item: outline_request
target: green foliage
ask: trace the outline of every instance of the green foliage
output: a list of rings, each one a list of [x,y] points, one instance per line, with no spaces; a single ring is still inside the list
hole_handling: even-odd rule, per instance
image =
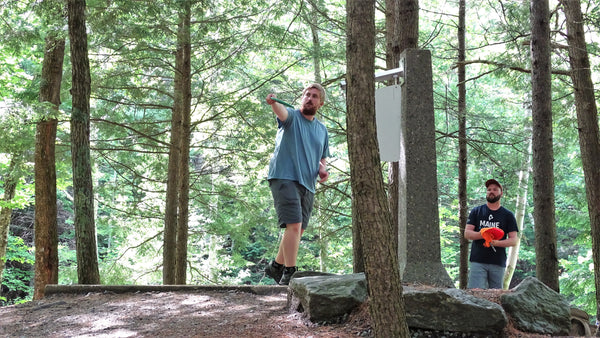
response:
[[[10,261],[22,264],[34,264],[34,256],[32,252],[33,248],[28,246],[24,243],[23,239],[15,236],[9,235],[7,239],[8,243],[6,254],[6,262]]]
[[[17,209],[21,209],[26,207],[33,203],[34,189],[34,185],[30,183],[26,183],[21,180],[17,185],[15,197],[9,201],[0,200],[0,207],[5,208]],[[0,193],[3,193],[3,189],[0,189]],[[0,179],[0,184],[4,183]]]
[[[30,299],[33,293],[33,290],[29,283],[33,278],[33,272],[32,268],[35,258],[32,247],[27,246],[21,238],[10,235],[7,238],[8,242],[6,256],[1,259],[5,259],[6,266],[2,278],[2,284],[8,287],[9,290],[19,295],[13,302],[16,303]]]
[[[440,242],[442,263],[452,280],[458,281],[459,266],[455,263],[459,260],[459,253],[460,251],[459,246],[462,235],[459,230],[458,213],[446,207],[441,207],[439,211],[440,217]]]
[[[565,295],[572,305],[581,309],[592,315],[596,312],[595,287],[594,277],[594,271],[591,250],[582,252],[573,259],[561,259],[560,264],[564,269],[560,279],[560,286],[561,294]]]
[[[64,245],[59,245],[58,249],[59,251],[59,279],[58,283],[67,285],[74,284],[78,284],[77,273],[76,258],[76,254],[75,250],[68,247]],[[73,233],[71,238],[75,238]]]

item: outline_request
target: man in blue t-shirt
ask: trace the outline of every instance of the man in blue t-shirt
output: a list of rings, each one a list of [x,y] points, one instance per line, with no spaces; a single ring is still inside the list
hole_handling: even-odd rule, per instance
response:
[[[269,94],[265,100],[271,107],[277,118],[278,126],[275,149],[269,165],[268,179],[273,198],[280,228],[285,228],[276,258],[265,268],[265,273],[281,285],[288,285],[293,273],[297,271],[296,262],[301,236],[308,225],[309,219],[312,211],[317,177],[320,183],[326,182],[328,175],[326,160],[329,156],[329,141],[327,129],[315,116],[319,108],[323,106],[325,99],[325,90],[320,84],[313,83],[303,90],[300,109],[287,108],[274,100],[275,94]]]
[[[470,268],[468,284],[467,288],[496,289],[501,289],[503,285],[503,278],[507,259],[506,248],[516,245],[518,228],[514,214],[510,211],[500,205],[500,200],[503,194],[503,189],[500,183],[494,179],[490,179],[485,182],[487,190],[486,198],[487,203],[474,208],[470,212],[464,232],[464,237],[472,242],[470,257]],[[504,235],[501,239],[492,240],[489,247],[484,246],[485,241],[479,231],[483,228],[490,228],[493,227],[503,229]]]

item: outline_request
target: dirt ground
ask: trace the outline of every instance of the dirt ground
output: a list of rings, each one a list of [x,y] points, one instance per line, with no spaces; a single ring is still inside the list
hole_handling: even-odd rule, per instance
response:
[[[269,295],[260,295],[232,290],[224,291],[180,292],[97,293],[79,294],[53,294],[41,300],[0,308],[0,336],[5,337],[241,337],[356,337],[369,332],[368,324],[350,323],[318,326],[303,319],[300,313],[290,313],[286,310],[287,296],[285,292]]]
[[[231,337],[373,337],[366,303],[350,315],[343,323],[322,325],[312,323],[296,312],[290,313],[287,308],[287,288],[281,287],[267,292],[252,293],[239,289],[187,289],[175,291],[148,288],[130,292],[120,289],[91,292],[81,289],[73,293],[49,293],[44,299],[0,308],[0,337]],[[545,337],[516,331],[510,322],[504,333],[504,337]],[[503,290],[471,292],[476,296],[497,301]],[[411,337],[438,337],[441,333],[411,330]],[[460,333],[442,333],[447,337],[466,337]]]

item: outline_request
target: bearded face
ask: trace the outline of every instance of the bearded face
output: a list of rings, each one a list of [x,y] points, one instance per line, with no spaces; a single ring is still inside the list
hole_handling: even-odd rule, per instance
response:
[[[313,106],[309,106],[308,108],[305,104],[302,108],[302,113],[305,115],[313,116],[316,115],[317,109]]]
[[[494,203],[499,201],[502,195],[502,190],[498,187],[494,185],[490,185],[487,190],[486,200],[490,203]]]
[[[303,114],[309,116],[315,116],[317,111],[323,104],[320,99],[320,93],[318,89],[314,88],[310,88],[303,93],[302,101],[301,110]]]
[[[501,196],[502,195],[495,195],[492,193],[488,193],[486,197],[486,200],[491,203],[494,203],[500,200]]]

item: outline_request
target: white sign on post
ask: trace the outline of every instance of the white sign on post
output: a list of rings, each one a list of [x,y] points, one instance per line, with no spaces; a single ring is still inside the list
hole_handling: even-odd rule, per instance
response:
[[[401,85],[394,85],[377,89],[375,93],[376,119],[377,134],[381,161],[392,162],[399,161],[400,157],[401,110]]]

